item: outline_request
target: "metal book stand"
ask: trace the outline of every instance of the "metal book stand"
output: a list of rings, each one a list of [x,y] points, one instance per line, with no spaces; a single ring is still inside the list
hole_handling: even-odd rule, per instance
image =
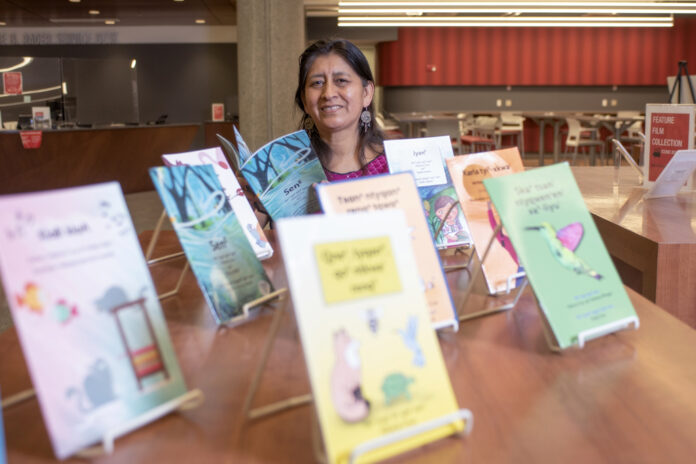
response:
[[[148,267],[180,257],[185,255],[183,251],[152,259],[152,256],[162,228],[163,223],[167,215],[164,208],[159,218],[145,253],[145,257]],[[161,300],[176,295],[179,291],[185,275],[189,267],[189,261],[186,260],[183,268],[177,280],[174,289],[163,293],[157,296]]]

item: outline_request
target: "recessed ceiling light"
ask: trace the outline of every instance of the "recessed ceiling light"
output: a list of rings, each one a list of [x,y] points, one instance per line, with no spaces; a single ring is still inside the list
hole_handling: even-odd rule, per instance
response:
[[[82,1],[80,0],[69,0],[69,2],[74,3],[79,3]]]
[[[106,20],[104,21],[106,25],[113,25],[117,22],[114,20]]]
[[[182,2],[185,0],[174,0],[174,2]]]
[[[90,10],[87,12],[91,15],[99,15],[100,13],[100,11],[98,10]]]
[[[0,26],[6,26],[6,22],[0,21]]]
[[[206,21],[203,19],[196,19],[195,22],[197,24],[205,24]]]

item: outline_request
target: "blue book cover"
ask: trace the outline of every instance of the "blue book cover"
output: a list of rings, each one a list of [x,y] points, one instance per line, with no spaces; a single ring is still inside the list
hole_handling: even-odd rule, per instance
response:
[[[301,130],[273,140],[252,154],[237,131],[236,134],[242,173],[270,216],[275,220],[285,217],[299,216],[319,212],[320,206],[312,185],[327,179],[326,175],[305,131]]]
[[[155,167],[150,169],[150,175],[153,181],[213,315],[218,323],[224,323],[242,315],[243,305],[272,291],[272,286],[261,264],[250,245],[226,197],[214,170],[210,165]]]

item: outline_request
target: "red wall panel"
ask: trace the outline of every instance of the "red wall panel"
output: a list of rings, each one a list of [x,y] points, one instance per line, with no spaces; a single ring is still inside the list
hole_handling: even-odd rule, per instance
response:
[[[409,28],[400,28],[398,41],[379,43],[379,84],[385,86],[523,85],[665,85],[666,76],[676,74],[678,60],[687,60],[691,65],[691,73],[696,75],[696,18],[676,18],[674,28]]]

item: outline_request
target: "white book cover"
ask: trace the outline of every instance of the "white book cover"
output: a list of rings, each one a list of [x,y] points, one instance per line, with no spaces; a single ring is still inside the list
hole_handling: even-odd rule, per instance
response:
[[[471,245],[472,241],[469,229],[449,173],[446,166],[446,160],[454,156],[449,136],[433,137],[410,139],[385,140],[384,145],[390,173],[411,172],[416,180],[416,184],[426,212],[426,216],[434,242],[439,249]]]
[[[250,205],[220,146],[209,149],[161,155],[166,166],[186,165],[191,166],[208,164],[212,166],[219,180],[225,194],[252,248],[259,259],[267,259],[273,255],[273,250]]]
[[[119,185],[113,182],[89,186],[0,197],[0,268],[5,292],[55,455],[61,460],[101,440],[105,432],[121,427],[154,408],[186,393],[186,388],[172,345],[160,305]]]

